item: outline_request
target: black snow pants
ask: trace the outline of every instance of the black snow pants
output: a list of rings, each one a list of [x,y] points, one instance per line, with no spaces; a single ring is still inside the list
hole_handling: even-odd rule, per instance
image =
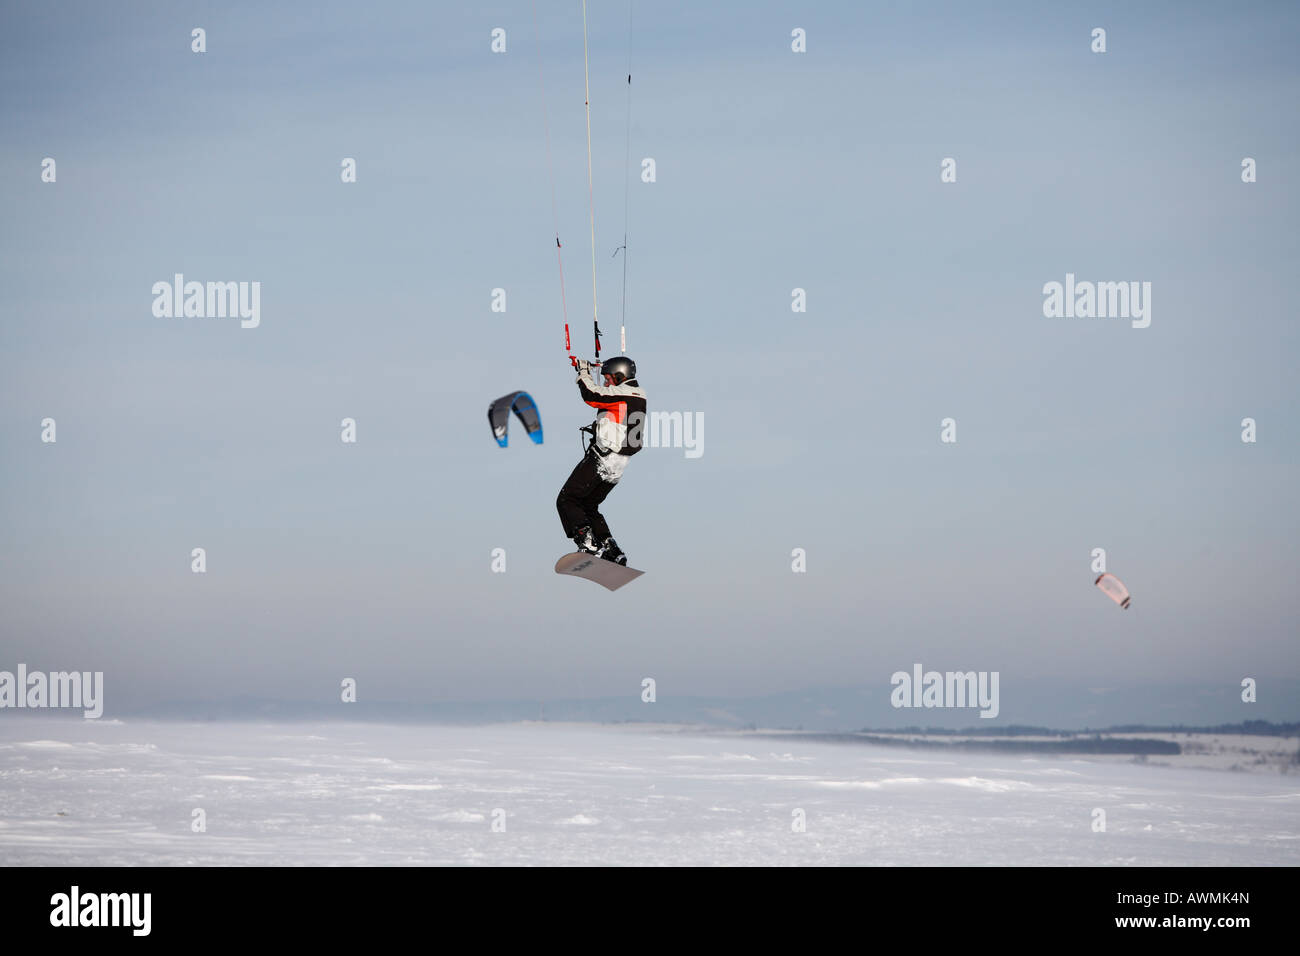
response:
[[[559,493],[556,503],[566,536],[573,538],[581,527],[590,526],[593,537],[598,544],[611,535],[607,522],[600,512],[599,506],[618,483],[607,481],[600,477],[597,468],[599,458],[596,452],[589,450],[582,460],[574,469]]]

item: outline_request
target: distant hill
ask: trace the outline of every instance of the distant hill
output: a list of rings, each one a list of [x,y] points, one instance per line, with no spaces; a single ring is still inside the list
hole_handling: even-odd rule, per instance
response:
[[[646,722],[737,729],[795,729],[831,732],[857,731],[1009,736],[1074,734],[1104,727],[1110,733],[1164,731],[1286,735],[1300,727],[1300,681],[1272,680],[1260,683],[1260,703],[1243,703],[1233,684],[1134,685],[1100,688],[1062,682],[1032,681],[1018,683],[1002,675],[998,717],[985,720],[972,708],[893,708],[887,682],[852,688],[818,688],[752,697],[676,696],[664,681],[657,685],[657,702],[642,703],[638,680],[624,696],[586,699],[429,701],[363,699],[346,705],[336,699],[296,700],[244,697],[215,700],[174,700],[119,710],[109,694],[104,716],[202,720],[338,720],[466,724],[539,720],[574,722]]]

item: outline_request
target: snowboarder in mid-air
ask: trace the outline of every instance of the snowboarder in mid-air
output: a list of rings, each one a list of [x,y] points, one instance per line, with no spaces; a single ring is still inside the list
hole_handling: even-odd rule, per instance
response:
[[[579,551],[593,554],[626,567],[627,557],[614,540],[599,507],[621,478],[629,457],[641,448],[640,437],[646,414],[646,395],[637,382],[635,362],[623,355],[605,360],[600,366],[605,384],[596,384],[591,377],[591,362],[574,358],[573,363],[578,371],[577,383],[583,401],[598,410],[595,422],[584,428],[591,436],[585,455],[564,484],[557,498],[557,507],[566,535],[573,539]]]

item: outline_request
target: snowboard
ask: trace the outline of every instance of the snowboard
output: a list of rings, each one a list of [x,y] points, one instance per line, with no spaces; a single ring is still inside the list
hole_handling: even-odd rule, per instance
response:
[[[555,573],[584,578],[595,582],[612,591],[616,590],[643,574],[643,571],[620,565],[585,552],[573,552],[560,557],[555,565]]]

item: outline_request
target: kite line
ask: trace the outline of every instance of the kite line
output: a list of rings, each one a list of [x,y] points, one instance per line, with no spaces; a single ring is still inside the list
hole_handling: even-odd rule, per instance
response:
[[[546,145],[548,176],[550,184],[557,259],[559,270],[566,352],[571,352],[570,339],[561,250],[562,248],[559,234],[558,211],[549,127],[549,118],[546,105],[544,78],[542,67],[541,50],[535,0],[532,7],[535,38],[537,53],[539,80],[541,91]]]

